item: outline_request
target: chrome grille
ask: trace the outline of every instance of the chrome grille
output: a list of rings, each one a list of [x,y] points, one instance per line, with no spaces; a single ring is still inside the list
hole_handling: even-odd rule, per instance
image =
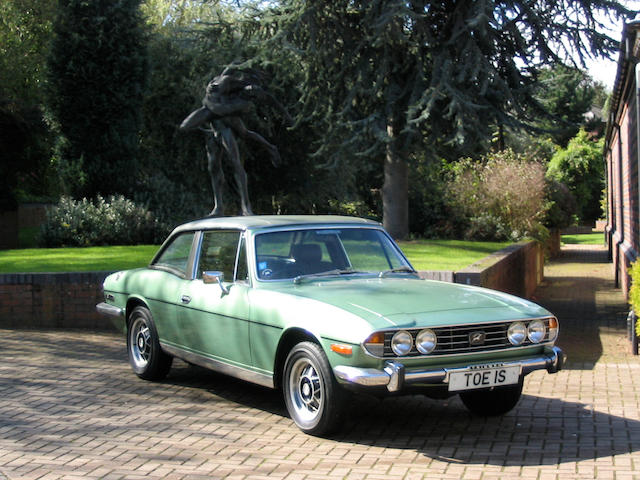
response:
[[[470,353],[519,348],[534,344],[527,338],[522,345],[515,346],[510,343],[507,337],[507,332],[510,325],[516,321],[505,322],[438,327],[429,328],[437,335],[437,345],[435,349],[429,356]],[[384,357],[396,357],[391,348],[391,339],[397,330],[392,331],[385,331],[384,352]],[[469,335],[475,332],[484,332],[486,341],[481,345],[471,345],[469,341]],[[415,348],[415,341],[417,334],[423,329],[404,329],[412,335],[414,345],[411,351],[406,355],[407,357],[423,355]],[[549,342],[549,328],[550,318],[539,319],[545,323],[546,330],[545,339],[541,343]],[[535,319],[528,320],[516,320],[526,324]]]

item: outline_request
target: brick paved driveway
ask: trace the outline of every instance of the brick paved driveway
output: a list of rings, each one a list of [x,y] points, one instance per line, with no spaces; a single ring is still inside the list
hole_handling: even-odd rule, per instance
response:
[[[0,479],[118,478],[276,478],[299,479],[327,478],[374,479],[416,478],[485,479],[505,478],[552,479],[595,478],[640,479],[640,362],[617,351],[619,340],[606,340],[607,335],[620,338],[624,303],[607,282],[608,269],[602,268],[600,273],[590,271],[588,277],[603,275],[603,284],[596,293],[584,290],[583,303],[596,302],[589,319],[608,315],[603,331],[571,321],[562,333],[572,350],[580,353],[580,345],[568,335],[597,335],[598,353],[584,356],[553,377],[539,372],[527,377],[523,399],[511,413],[498,419],[481,419],[470,416],[456,397],[445,402],[410,396],[379,401],[367,398],[356,398],[342,434],[323,440],[300,433],[286,415],[280,394],[178,362],[167,379],[159,384],[140,381],[127,366],[124,339],[117,335],[74,332],[41,332],[0,329]],[[552,303],[563,283],[581,276],[552,267],[538,300]],[[606,298],[604,311],[597,306]]]

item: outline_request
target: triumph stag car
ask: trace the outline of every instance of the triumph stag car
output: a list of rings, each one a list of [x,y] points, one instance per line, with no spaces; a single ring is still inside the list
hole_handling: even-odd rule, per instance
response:
[[[321,436],[340,426],[346,400],[352,391],[364,391],[378,395],[421,393],[438,399],[459,394],[466,408],[478,415],[501,415],[514,408],[522,393],[524,376],[535,370],[559,371],[563,364],[563,351],[554,345],[559,329],[558,321],[550,312],[527,300],[484,288],[421,279],[394,241],[379,224],[365,219],[331,216],[250,216],[202,219],[176,227],[147,267],[113,273],[104,280],[104,301],[97,306],[98,311],[111,317],[126,334],[128,355],[133,371],[144,380],[160,380],[168,374],[174,357],[254,383],[281,390],[290,416],[302,431]]]

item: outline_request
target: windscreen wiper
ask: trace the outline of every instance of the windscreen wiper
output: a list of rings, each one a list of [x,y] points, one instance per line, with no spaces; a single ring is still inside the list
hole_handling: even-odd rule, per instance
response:
[[[294,284],[300,284],[303,280],[327,276],[335,276],[346,275],[368,273],[351,269],[335,269],[332,270],[310,274],[306,274],[297,276],[293,279]]]
[[[404,273],[417,274],[418,272],[412,268],[408,266],[405,266],[407,265],[395,268],[383,271],[380,272],[378,276],[379,278],[383,278],[389,274],[396,273]]]

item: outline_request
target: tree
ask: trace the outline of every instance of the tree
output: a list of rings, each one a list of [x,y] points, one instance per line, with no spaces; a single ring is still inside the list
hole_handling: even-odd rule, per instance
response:
[[[601,211],[599,200],[604,186],[604,175],[602,158],[604,139],[596,141],[592,140],[587,132],[581,129],[575,137],[569,141],[567,148],[559,151],[552,157],[547,170],[547,177],[565,184],[574,196],[577,202],[579,219],[585,222],[592,222],[599,218]]]
[[[606,0],[575,0],[530,2],[523,0],[509,2],[464,0],[439,2],[383,0],[284,0],[273,7],[270,18],[283,30],[275,38],[284,48],[296,48],[307,67],[301,118],[313,121],[324,135],[316,154],[339,163],[363,158],[384,164],[383,222],[394,237],[401,238],[408,234],[408,176],[407,159],[410,153],[424,149],[435,157],[438,146],[454,145],[462,152],[488,140],[494,126],[524,127],[531,124],[544,107],[533,95],[539,72],[550,65],[566,62],[573,57],[580,63],[588,55],[607,56],[617,48],[617,41],[599,32],[604,26],[597,18],[598,13],[618,16],[631,14],[619,2]]]
[[[577,68],[573,68],[562,65],[542,70],[538,78],[538,83],[535,94],[549,115],[538,122],[540,127],[548,131],[555,144],[565,149],[570,139],[576,136],[580,127],[586,123],[585,115],[592,107],[596,100],[596,96],[601,97],[603,87],[592,80],[587,73]]]
[[[56,1],[52,0],[5,0],[0,18],[0,209],[15,209],[19,190],[37,190],[39,195],[46,195],[46,176],[50,137],[43,113],[43,86],[45,78],[45,61],[48,43],[50,39]]]
[[[134,189],[137,164],[141,110],[146,67],[145,37],[139,7],[140,0],[62,0],[59,5],[59,14],[54,27],[55,36],[49,61],[50,87],[49,103],[66,145],[58,158],[60,168],[71,165],[79,165],[78,175],[84,175],[85,181],[78,184],[71,193],[81,196],[107,195],[115,193],[127,193]]]

